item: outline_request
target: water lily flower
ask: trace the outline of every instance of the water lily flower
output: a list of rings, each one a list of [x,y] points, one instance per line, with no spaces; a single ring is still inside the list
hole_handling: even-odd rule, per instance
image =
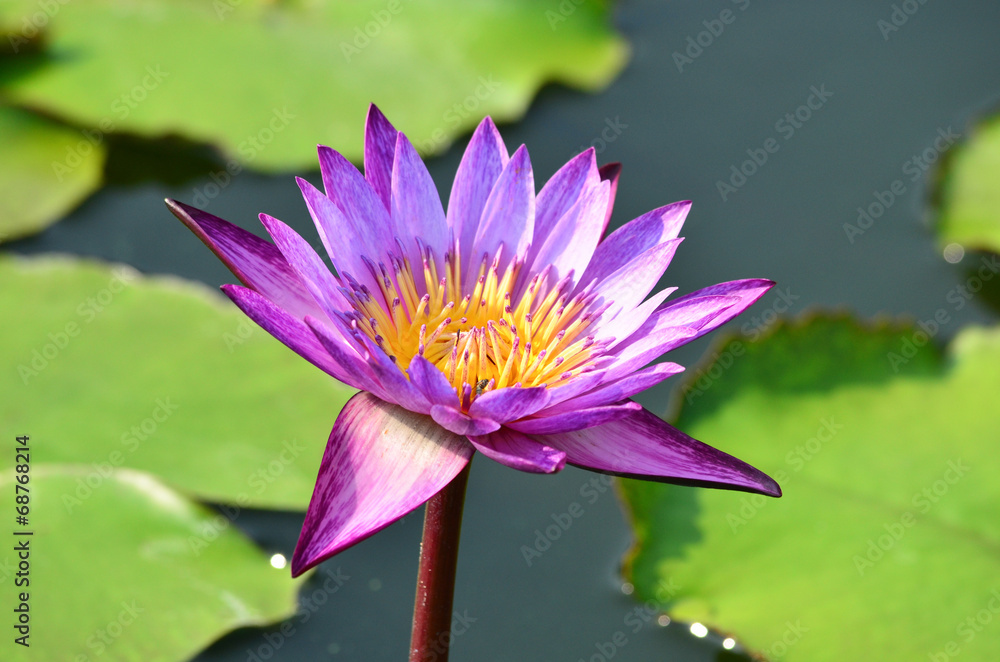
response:
[[[650,211],[604,237],[616,192],[619,166],[598,167],[593,148],[570,160],[536,193],[532,167],[524,145],[510,154],[489,117],[477,127],[459,166],[445,212],[431,176],[410,141],[372,105],[366,118],[364,174],[332,148],[318,147],[324,193],[303,179],[297,181],[335,272],[331,272],[309,243],[277,218],[260,214],[273,244],[219,218],[179,202],[167,201],[172,211],[216,253],[245,286],[224,285],[222,289],[254,322],[323,371],[360,391],[344,407],[333,425],[291,568],[296,575],[369,536],[424,504],[462,472],[476,451],[513,469],[550,474],[569,464],[605,474],[779,495],[778,485],[762,472],[681,432],[629,398],[684,369],[671,361],[647,365],[662,355],[724,324],[761,297],[774,283],[763,278],[725,282],[670,300],[674,287],[650,295],[674,254],[690,202],[679,202]]]

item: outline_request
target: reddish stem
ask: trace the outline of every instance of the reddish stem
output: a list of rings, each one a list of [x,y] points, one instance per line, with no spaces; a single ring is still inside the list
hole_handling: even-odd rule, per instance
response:
[[[409,662],[447,662],[451,638],[450,628],[461,525],[465,494],[471,462],[455,478],[426,504],[409,658]]]

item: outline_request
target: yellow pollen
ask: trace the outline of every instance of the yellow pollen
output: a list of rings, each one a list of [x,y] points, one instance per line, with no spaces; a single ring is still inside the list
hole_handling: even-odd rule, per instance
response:
[[[601,345],[591,336],[581,337],[597,314],[584,312],[595,299],[587,289],[571,298],[572,281],[569,275],[549,288],[549,266],[529,280],[517,302],[512,293],[524,262],[516,257],[500,272],[502,245],[492,260],[482,255],[477,272],[465,275],[471,280],[471,292],[464,294],[458,250],[443,255],[444,273],[439,275],[439,263],[430,247],[421,246],[422,274],[413,274],[409,259],[394,257],[388,265],[363,259],[380,291],[373,292],[345,274],[342,291],[356,311],[349,323],[384,350],[404,374],[415,355],[422,355],[442,372],[454,388],[462,409],[467,409],[475,398],[493,389],[517,385],[524,387],[560,385],[585,370]]]

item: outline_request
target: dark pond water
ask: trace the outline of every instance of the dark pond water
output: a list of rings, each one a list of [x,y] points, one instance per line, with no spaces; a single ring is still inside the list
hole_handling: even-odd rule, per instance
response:
[[[906,0],[913,13],[899,29],[884,35],[878,25],[894,12],[891,2],[766,3],[755,0],[661,3],[652,0],[619,3],[615,21],[634,46],[634,57],[623,75],[605,93],[589,96],[555,87],[544,89],[522,122],[502,129],[508,145],[528,144],[538,181],[583,147],[595,143],[601,160],[625,163],[614,219],[616,225],[669,201],[694,199],[684,242],[665,279],[682,292],[723,280],[759,276],[774,278],[792,302],[790,315],[816,308],[849,308],[863,315],[907,315],[926,319],[945,304],[946,292],[964,279],[962,266],[945,262],[928,226],[931,176],[912,161],[948,131],[966,138],[972,120],[995,105],[1000,89],[1000,4]],[[621,632],[628,643],[614,651],[614,661],[713,660],[719,651],[718,638],[695,639],[680,625],[634,627],[636,603],[622,593],[618,569],[631,538],[615,495],[606,491],[589,502],[580,491],[595,475],[571,468],[554,477],[529,477],[477,457],[470,482],[455,607],[467,621],[454,644],[454,661],[604,661],[600,647]],[[325,564],[304,593],[309,620],[293,619],[294,635],[284,638],[276,630],[245,630],[226,637],[197,659],[201,662],[242,662],[246,660],[405,660],[421,519],[416,513]],[[146,273],[171,273],[217,285],[233,278],[161,205],[165,195],[190,202],[207,183],[210,163],[178,161],[125,149],[112,165],[117,180],[46,234],[10,247],[24,253],[63,251],[129,263]],[[265,210],[304,232],[311,229],[292,177],[243,174],[211,201],[208,210],[258,231],[255,214]],[[239,523],[262,546],[291,556],[302,514],[249,513]],[[575,501],[585,513],[529,568],[519,549]],[[905,190],[871,226],[851,243],[843,227],[899,179]],[[684,51],[727,8],[735,18],[680,70],[672,54]],[[717,184],[773,139],[767,161],[723,198]],[[461,142],[429,166],[443,191],[447,189],[465,144]],[[973,306],[956,313],[940,338],[944,341],[966,323],[989,320],[985,310]],[[654,411],[665,412],[671,389],[666,385],[639,398]],[[675,353],[673,360],[690,366],[709,345],[707,339]],[[143,177],[152,164],[153,173],[179,180],[193,168],[194,178],[170,187]],[[326,572],[349,577],[334,594],[322,588]],[[772,293],[754,309],[760,315],[779,300]]]

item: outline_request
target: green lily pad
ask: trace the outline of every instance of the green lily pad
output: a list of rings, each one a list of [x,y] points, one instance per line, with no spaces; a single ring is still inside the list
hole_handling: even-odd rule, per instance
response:
[[[822,318],[784,326],[757,343],[745,343],[744,357],[720,357],[715,381],[681,411],[678,427],[755,465],[777,479],[785,492],[781,499],[626,481],[622,485],[636,528],[637,544],[626,566],[639,595],[665,604],[676,619],[700,622],[736,637],[766,659],[823,661],[860,660],[946,660],[961,652],[963,659],[1000,659],[1000,498],[999,412],[994,400],[1000,389],[1000,330],[966,329],[954,340],[945,359],[927,338],[936,334],[933,323],[918,327],[866,327],[846,318]]]
[[[0,106],[0,134],[3,138],[3,157],[0,161],[0,242],[27,236],[46,228],[69,212],[101,184],[105,153],[104,144],[92,144],[81,131],[40,117],[26,111]]]
[[[157,473],[173,487],[206,500],[263,508],[306,509],[326,442],[340,408],[354,392],[303,360],[255,325],[218,292],[175,278],[146,278],[129,268],[67,258],[22,259],[0,258],[0,312],[5,320],[0,334],[0,429],[27,431],[38,440],[34,462],[85,464],[97,473],[121,466]],[[13,455],[4,453],[0,468],[11,467]]]
[[[77,0],[62,5],[49,24],[46,58],[0,61],[0,80],[6,79],[3,92],[16,103],[40,109],[83,125],[150,136],[178,133],[195,140],[217,144],[238,163],[261,171],[314,167],[316,142],[333,145],[354,161],[362,156],[362,124],[368,104],[373,102],[426,153],[437,153],[489,113],[497,120],[513,120],[521,115],[541,84],[554,81],[590,90],[602,88],[622,69],[628,53],[624,40],[610,27],[608,3],[592,0],[538,2],[534,0],[381,0],[328,2],[274,2],[270,0]]]
[[[47,446],[84,433],[74,429],[57,438],[30,435],[29,525],[15,527],[13,531],[30,531],[33,535],[11,536],[9,528],[2,556],[11,572],[4,576],[2,594],[9,621],[16,625],[21,615],[10,612],[25,604],[28,631],[15,632],[8,624],[4,660],[134,660],[171,662],[186,660],[231,629],[280,621],[295,613],[298,582],[271,566],[266,555],[231,525],[228,519],[190,501],[147,474],[123,468],[94,479],[88,467],[40,465],[34,457]],[[13,503],[17,474],[9,470],[0,475],[0,490],[6,503]],[[5,453],[14,456],[15,438],[4,439]],[[16,571],[22,572],[27,584],[15,586]],[[26,648],[11,641],[27,633]],[[81,485],[89,485],[89,494],[78,500]]]
[[[959,148],[949,161],[943,180],[940,193],[940,210],[937,229],[943,244],[957,243],[969,248],[1000,253],[1000,186],[996,186],[1000,178],[1000,117],[994,117],[976,128],[967,144]]]

